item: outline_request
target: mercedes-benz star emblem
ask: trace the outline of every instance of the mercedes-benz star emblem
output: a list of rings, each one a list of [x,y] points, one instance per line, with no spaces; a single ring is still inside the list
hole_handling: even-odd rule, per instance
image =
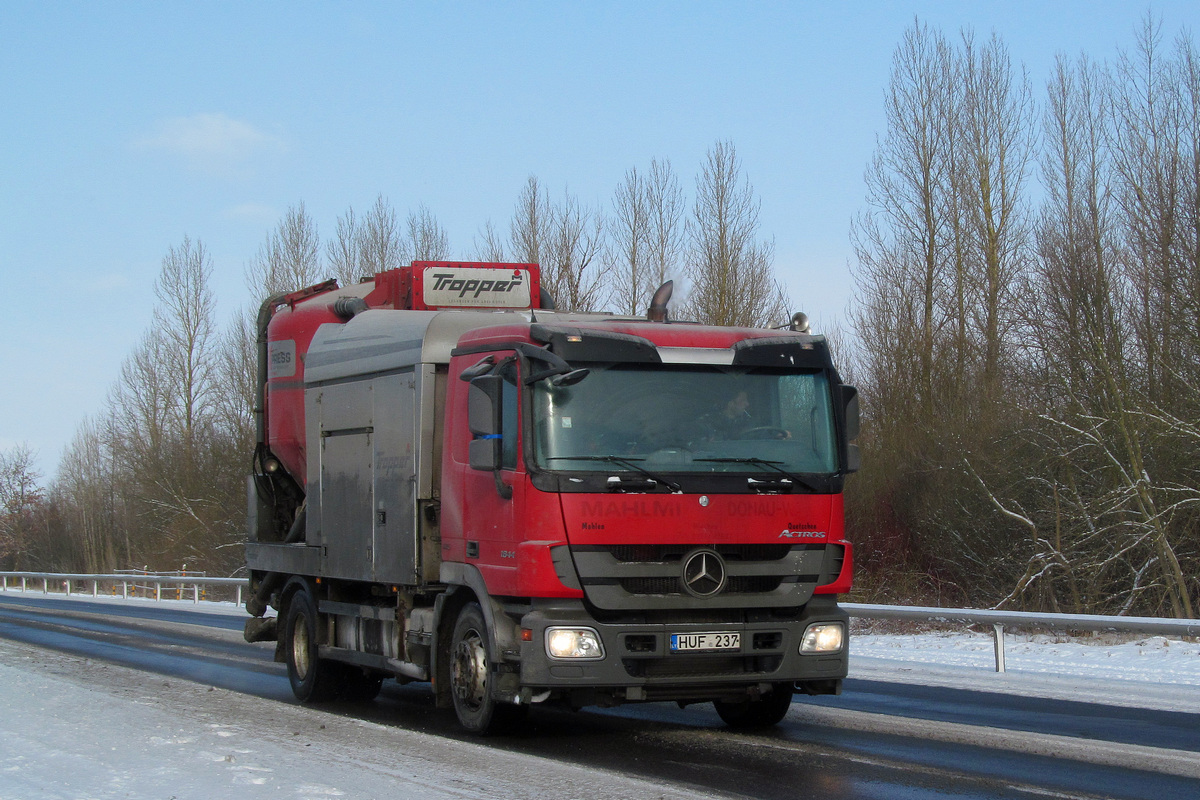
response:
[[[714,550],[695,550],[685,559],[682,574],[682,583],[688,593],[699,598],[711,597],[719,593],[726,585],[726,567],[724,561]]]

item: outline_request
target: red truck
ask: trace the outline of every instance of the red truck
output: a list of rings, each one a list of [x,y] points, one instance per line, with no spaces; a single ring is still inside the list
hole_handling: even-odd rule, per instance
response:
[[[345,288],[332,281],[266,300],[260,313],[257,442],[249,491],[247,641],[274,641],[296,696],[305,702],[373,699],[386,678],[430,683],[440,707],[453,707],[463,727],[479,734],[510,725],[535,704],[554,703],[575,708],[649,701],[712,702],[725,723],[739,728],[773,725],[785,715],[794,693],[838,694],[847,669],[847,618],[836,599],[851,586],[851,544],[844,539],[842,490],[845,476],[858,467],[856,390],[842,383],[823,337],[810,334],[802,314],[780,329],[718,328],[667,319],[665,286],[645,318],[555,311],[534,264],[416,262]]]

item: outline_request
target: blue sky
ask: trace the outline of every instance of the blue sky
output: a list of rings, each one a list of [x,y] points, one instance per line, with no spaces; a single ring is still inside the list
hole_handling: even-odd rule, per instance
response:
[[[653,2],[421,3],[70,3],[6,0],[0,7],[0,273],[8,302],[0,320],[0,450],[28,442],[48,477],[83,417],[99,411],[123,361],[151,320],[154,279],[165,251],[189,235],[210,249],[222,321],[247,302],[242,271],[286,208],[302,200],[326,237],[349,205],[363,212],[381,192],[402,215],[424,202],[448,230],[455,253],[468,255],[477,231],[489,220],[504,232],[518,192],[533,173],[557,196],[568,189],[586,203],[607,207],[625,170],[667,157],[689,188],[708,148],[720,138],[733,141],[762,203],[762,233],[776,240],[776,268],[796,306],[827,325],[839,320],[851,298],[849,221],[864,206],[863,172],[883,126],[883,101],[893,49],[915,17],[952,35],[964,27],[1001,35],[1040,93],[1057,53],[1086,53],[1102,61],[1134,46],[1133,32],[1148,5],[1116,2],[657,3]],[[1168,38],[1200,21],[1200,3],[1154,2]]]

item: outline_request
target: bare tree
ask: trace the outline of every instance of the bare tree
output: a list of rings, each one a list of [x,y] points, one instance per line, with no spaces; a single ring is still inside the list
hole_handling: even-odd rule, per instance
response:
[[[156,304],[154,318],[155,331],[161,338],[164,360],[177,401],[173,404],[185,439],[190,441],[211,410],[216,394],[214,350],[216,334],[215,316],[215,298],[210,285],[212,267],[206,250],[200,241],[193,242],[186,237],[179,248],[171,247],[163,260],[160,275],[155,285]]]
[[[216,354],[216,367],[221,388],[216,399],[216,416],[219,430],[232,437],[242,452],[249,452],[253,446],[254,424],[252,411],[257,393],[257,345],[258,333],[255,329],[256,311],[248,308],[245,312],[235,315],[220,337]]]
[[[1180,410],[1179,400],[1196,395],[1196,379],[1195,318],[1200,309],[1200,280],[1196,276],[1196,211],[1189,211],[1189,198],[1196,198],[1196,154],[1200,147],[1200,114],[1195,105],[1200,82],[1190,38],[1181,37],[1173,60],[1162,46],[1161,24],[1147,14],[1137,32],[1137,47],[1133,53],[1122,53],[1114,71],[1112,151],[1117,197],[1122,207],[1130,245],[1128,275],[1134,294],[1132,323],[1145,365],[1146,392],[1150,401],[1168,409]]]
[[[551,207],[547,235],[541,246],[542,260],[542,285],[552,293],[559,308],[572,311],[585,311],[596,310],[601,300],[601,272],[597,260],[603,245],[603,217],[599,211],[582,205],[576,197],[566,191],[562,203]]]
[[[18,570],[22,569],[22,554],[29,546],[34,527],[34,515],[42,499],[42,491],[39,485],[41,476],[34,466],[34,454],[27,444],[21,444],[6,452],[0,452],[0,562],[9,561],[12,569]]]
[[[660,161],[656,159],[651,161],[649,172],[643,180],[648,230],[646,245],[647,253],[646,263],[651,291],[680,274],[685,255],[687,230],[685,214],[686,208],[683,193],[669,160]]]
[[[257,255],[247,268],[245,280],[254,297],[261,299],[281,291],[294,291],[316,283],[321,279],[320,242],[316,224],[307,213],[304,203],[289,208],[274,230],[260,247]]]
[[[51,492],[63,514],[68,544],[63,562],[54,565],[61,569],[69,567],[86,572],[110,572],[129,563],[129,556],[136,549],[140,551],[141,530],[134,530],[137,520],[124,514],[123,493],[126,477],[123,463],[118,463],[113,434],[115,427],[111,420],[87,420],[80,424],[73,439],[64,452]]]
[[[1048,89],[1048,101],[1043,117],[1045,149],[1042,160],[1042,180],[1046,195],[1037,232],[1037,257],[1032,283],[1025,295],[1031,299],[1030,340],[1036,347],[1034,361],[1042,366],[1045,381],[1070,384],[1080,410],[1097,411],[1103,397],[1126,393],[1121,313],[1125,295],[1120,269],[1122,260],[1118,242],[1118,222],[1109,188],[1110,166],[1104,143],[1110,138],[1106,76],[1085,57],[1073,66],[1060,57]]]
[[[59,473],[55,494],[64,500],[64,516],[84,561],[92,568],[114,568],[119,557],[128,560],[135,552],[143,563],[177,567],[182,563],[227,567],[223,547],[241,539],[241,472],[246,453],[239,452],[235,434],[221,429],[223,407],[237,402],[224,394],[232,387],[222,382],[208,257],[201,243],[185,239],[181,246],[170,248],[155,286],[157,300],[153,324],[124,363],[101,422],[82,426],[64,463],[75,471]]]
[[[1187,386],[1188,338],[1179,326],[1170,347],[1165,339],[1146,348],[1146,337],[1163,330],[1146,322],[1149,308],[1167,318],[1171,309],[1187,305],[1189,279],[1180,264],[1179,237],[1166,222],[1179,216],[1167,206],[1183,193],[1164,187],[1173,164],[1186,162],[1186,149],[1174,148],[1172,115],[1151,114],[1139,89],[1149,75],[1157,75],[1157,92],[1180,97],[1182,55],[1153,71],[1151,55],[1143,50],[1140,71],[1129,73],[1129,61],[1107,76],[1085,59],[1072,66],[1061,59],[1050,85],[1044,119],[1042,171],[1046,197],[1038,223],[1033,268],[1018,302],[1000,302],[1000,325],[989,324],[991,306],[1022,270],[1020,192],[1014,192],[1011,249],[1003,248],[1004,199],[985,194],[1011,165],[997,146],[1003,126],[1019,120],[1024,103],[998,103],[1005,81],[980,78],[989,61],[965,39],[958,153],[970,156],[956,165],[955,209],[959,209],[968,277],[968,321],[986,366],[991,335],[1001,333],[999,349],[1013,355],[992,364],[1014,401],[988,404],[986,437],[976,442],[943,425],[964,456],[965,473],[993,509],[990,515],[958,493],[944,492],[990,529],[985,538],[945,529],[960,560],[971,563],[976,591],[984,585],[1005,604],[1112,613],[1145,612],[1190,617],[1196,614],[1188,530],[1194,530],[1200,499],[1193,468],[1200,436],[1196,426],[1167,406],[1194,391],[1161,393],[1163,385]],[[1006,306],[1027,308],[1021,340],[1004,341],[1003,329],[1017,326],[1003,318]],[[992,136],[983,138],[971,104],[990,97]],[[923,524],[932,530],[955,516],[952,510],[935,507],[939,524]],[[980,370],[979,394],[988,397],[988,366]],[[1143,127],[1157,121],[1164,126],[1157,141]],[[988,141],[994,156],[981,158],[979,144]],[[1020,126],[1012,127],[1010,141],[1020,142]],[[989,291],[997,277],[1003,292]]]
[[[612,216],[608,220],[605,276],[612,301],[621,312],[632,315],[644,313],[652,293],[666,281],[678,276],[686,245],[683,194],[669,161],[654,159],[647,174],[630,168],[614,193]]]
[[[375,203],[367,213],[358,229],[359,259],[359,267],[366,275],[374,274],[399,267],[411,261],[411,254],[405,241],[395,212],[385,197],[379,194]]]
[[[650,224],[645,180],[635,167],[628,170],[613,196],[613,210],[608,228],[609,236],[606,253],[606,273],[609,278],[611,295],[617,308],[621,313],[635,315],[645,301],[650,282],[649,272]]]
[[[474,249],[474,259],[483,262],[506,262],[506,249],[500,235],[493,225],[490,219],[480,231],[473,243]]]
[[[744,177],[734,146],[729,142],[717,142],[710,150],[697,182],[688,270],[692,286],[687,308],[699,321],[714,325],[757,326],[786,321],[789,304],[773,273],[773,243],[758,239],[760,205],[748,180]]]
[[[900,377],[906,385],[896,387],[927,417],[934,416],[939,390],[934,361],[944,346],[941,339],[952,330],[948,307],[965,316],[965,299],[948,288],[958,286],[952,206],[953,178],[952,141],[954,122],[952,87],[956,84],[952,49],[941,34],[916,23],[906,33],[893,58],[892,77],[886,97],[887,129],[866,172],[869,213],[858,220],[852,234],[859,265],[856,275],[860,296],[856,323],[861,332],[871,331],[864,341],[867,373],[883,383]]]
[[[332,276],[338,280],[340,285],[347,286],[357,283],[367,272],[362,263],[362,255],[360,245],[360,233],[354,210],[351,206],[344,215],[337,219],[334,237],[326,244],[326,259]]]
[[[168,363],[169,355],[161,332],[155,327],[148,330],[122,364],[118,379],[109,392],[107,403],[114,411],[114,424],[119,427],[121,440],[131,449],[149,453],[162,451],[170,439],[173,421],[178,417],[178,395]]]
[[[425,204],[421,204],[415,212],[411,212],[407,218],[408,238],[408,249],[413,260],[443,261],[448,259],[450,254],[449,236]]]
[[[1028,81],[1023,72],[1015,81],[1007,48],[996,34],[980,47],[969,32],[964,34],[958,73],[961,77],[954,138],[956,151],[963,156],[957,170],[955,193],[969,239],[965,255],[971,276],[970,283],[979,300],[971,304],[970,326],[977,334],[982,359],[980,397],[993,398],[999,390],[1005,354],[1012,351],[1011,342],[1020,303],[1015,292],[1028,259],[1029,229],[1026,220],[1024,188],[1031,151],[1032,98]]]
[[[516,261],[541,265],[541,285],[553,296],[558,307],[565,310],[592,310],[600,300],[601,278],[596,261],[602,245],[603,219],[598,211],[584,207],[567,191],[561,204],[552,204],[546,191],[535,176],[530,176],[518,199],[510,226],[510,255]]]
[[[856,481],[867,494],[859,516],[865,562],[881,556],[923,570],[926,557],[939,564],[943,585],[969,576],[978,591],[1012,585],[1006,566],[1019,547],[1021,527],[1016,515],[1001,515],[992,529],[981,531],[976,520],[1000,509],[979,488],[1013,483],[1004,470],[1016,444],[1008,429],[1015,409],[987,386],[1001,386],[1016,365],[1004,345],[1015,337],[1018,278],[1024,265],[1026,240],[1020,203],[1028,145],[1028,90],[1024,80],[1014,84],[1007,56],[998,38],[979,48],[967,32],[958,51],[938,32],[915,22],[896,49],[886,103],[888,127],[867,170],[868,210],[853,226],[858,304],[852,313],[860,344],[860,378],[867,424],[862,440],[865,468]],[[937,553],[953,551],[958,562],[943,560]]]
[[[531,175],[519,196],[510,225],[511,256],[515,261],[523,263],[538,263],[542,262],[552,220],[551,207],[548,194],[541,186],[536,176]]]
[[[1165,473],[1185,466],[1140,433],[1141,421],[1178,419],[1183,408],[1191,411],[1198,388],[1191,380],[1200,351],[1196,350],[1195,319],[1200,300],[1191,290],[1197,283],[1180,223],[1188,217],[1185,208],[1188,150],[1183,146],[1188,128],[1188,46],[1183,38],[1174,64],[1162,54],[1160,27],[1148,14],[1138,32],[1138,46],[1135,55],[1123,54],[1117,65],[1113,101],[1112,160],[1128,238],[1128,279],[1132,292],[1131,316],[1140,351],[1136,361],[1141,365],[1146,404],[1139,410],[1122,400],[1116,422],[1123,436],[1113,458],[1131,502],[1136,524],[1147,528],[1142,540],[1152,544],[1157,573],[1174,614],[1194,616],[1188,577],[1179,560],[1176,543],[1187,541],[1170,523],[1177,493],[1149,476],[1152,466]],[[1167,426],[1169,439],[1186,446],[1174,426]]]

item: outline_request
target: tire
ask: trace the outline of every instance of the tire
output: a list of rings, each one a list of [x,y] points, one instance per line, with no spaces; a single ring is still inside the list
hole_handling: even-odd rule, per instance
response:
[[[326,702],[337,698],[345,673],[341,665],[318,657],[320,623],[315,601],[308,589],[301,589],[293,595],[288,605],[284,630],[284,651],[290,684],[296,697],[304,703]]]
[[[478,603],[472,601],[462,608],[455,623],[449,649],[450,686],[453,706],[460,725],[469,732],[479,735],[508,731],[526,715],[527,707],[497,703],[490,691],[491,661],[488,652],[489,635],[485,619]]]
[[[791,683],[775,683],[771,692],[757,700],[750,700],[735,702],[718,700],[713,702],[715,709],[722,720],[731,728],[741,730],[751,730],[771,727],[779,723],[786,715],[792,703],[793,687]]]

